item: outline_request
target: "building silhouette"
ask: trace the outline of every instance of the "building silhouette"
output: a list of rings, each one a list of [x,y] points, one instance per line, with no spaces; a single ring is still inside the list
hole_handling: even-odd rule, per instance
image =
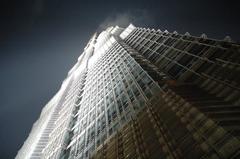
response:
[[[16,156],[17,159],[29,158],[34,159],[40,158],[49,159],[136,159],[184,159],[215,159],[240,158],[240,45],[231,41],[230,37],[220,40],[209,39],[204,33],[199,38],[186,33],[184,35],[173,32],[142,28],[130,24],[126,29],[117,26],[108,28],[99,34],[94,34],[85,48],[74,67],[70,70],[59,91],[43,109],[39,119],[35,123],[29,136]]]

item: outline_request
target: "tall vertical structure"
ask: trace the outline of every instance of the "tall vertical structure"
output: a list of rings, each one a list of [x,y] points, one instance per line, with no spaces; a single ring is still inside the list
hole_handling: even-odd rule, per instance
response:
[[[215,159],[240,158],[240,45],[233,42],[228,36],[223,40],[216,40],[210,39],[204,34],[200,37],[195,37],[187,33],[183,35],[173,32],[135,27],[131,24],[126,28],[121,28],[117,26],[108,28],[100,34],[94,34],[85,48],[74,67],[70,70],[59,91],[44,108],[39,119],[34,125],[28,138],[15,158],[20,159],[30,158],[35,159],[41,158],[48,159],[121,159],[158,159],[162,158],[171,159]]]

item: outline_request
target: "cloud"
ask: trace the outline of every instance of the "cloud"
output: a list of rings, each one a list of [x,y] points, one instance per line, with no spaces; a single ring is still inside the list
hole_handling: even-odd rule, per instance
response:
[[[110,26],[114,26],[117,25],[121,27],[125,27],[132,23],[138,26],[142,26],[140,25],[146,26],[153,25],[154,23],[154,18],[148,11],[144,10],[133,10],[131,11],[126,12],[122,13],[119,13],[112,16],[107,17],[99,26],[100,31],[101,30],[105,29]]]

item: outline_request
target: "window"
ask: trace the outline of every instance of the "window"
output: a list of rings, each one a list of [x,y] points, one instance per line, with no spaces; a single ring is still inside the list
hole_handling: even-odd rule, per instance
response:
[[[152,97],[152,94],[149,88],[147,88],[144,92],[146,96],[148,99]]]

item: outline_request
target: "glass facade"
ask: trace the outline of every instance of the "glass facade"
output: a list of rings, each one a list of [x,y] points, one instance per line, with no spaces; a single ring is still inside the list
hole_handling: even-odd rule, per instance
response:
[[[134,27],[131,23],[127,28],[110,27],[98,35],[94,34],[85,48],[74,67],[70,70],[59,91],[44,109],[39,119],[36,123],[31,133],[16,158],[74,159],[103,158],[111,159],[120,158],[180,158],[238,158],[240,154],[239,128],[240,114],[239,72],[240,68],[239,61],[239,45],[231,42],[209,39],[205,36],[197,37],[191,36],[188,32],[184,35],[157,30]]]

